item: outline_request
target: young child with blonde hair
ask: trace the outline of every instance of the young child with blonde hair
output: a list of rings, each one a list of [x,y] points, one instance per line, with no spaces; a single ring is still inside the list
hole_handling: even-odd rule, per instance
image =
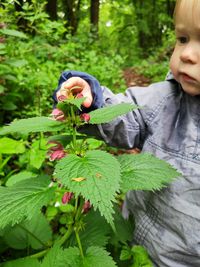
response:
[[[61,75],[58,88],[54,95],[55,101],[63,95],[67,97],[68,91],[74,86],[80,86],[76,93],[80,93],[87,98],[83,104],[85,111],[100,108],[105,105],[123,102],[131,102],[143,108],[129,113],[111,122],[90,129],[91,133],[99,136],[111,145],[130,149],[136,147],[140,148],[144,152],[148,152],[168,162],[181,172],[182,176],[167,187],[158,192],[134,191],[128,192],[124,206],[124,212],[125,216],[133,212],[136,226],[133,239],[135,244],[140,244],[146,247],[155,266],[164,267],[200,267],[200,0],[178,0],[175,9],[175,23],[176,45],[170,60],[170,72],[165,81],[152,84],[147,87],[136,87],[128,88],[124,94],[113,94],[108,88],[101,86],[95,78],[88,74],[75,71],[67,71]]]

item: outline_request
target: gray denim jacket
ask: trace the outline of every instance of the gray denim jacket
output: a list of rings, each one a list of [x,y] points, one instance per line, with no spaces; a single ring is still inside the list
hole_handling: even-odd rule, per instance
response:
[[[147,248],[150,255],[155,266],[164,267],[200,267],[200,96],[191,96],[183,92],[179,84],[169,75],[165,81],[153,84],[148,87],[134,87],[130,88],[123,94],[114,95],[110,90],[105,87],[101,87],[103,91],[104,105],[111,104],[116,104],[122,102],[131,102],[143,107],[142,109],[136,110],[118,118],[112,122],[98,126],[98,135],[111,145],[126,148],[138,147],[144,152],[149,152],[173,165],[184,176],[177,179],[167,187],[158,192],[140,191],[130,191],[127,195],[124,207],[124,213],[126,216],[130,213],[134,214],[136,225],[136,230],[134,234],[134,242],[143,245]]]
[[[115,104],[121,102],[133,102],[144,108],[121,117],[111,123],[99,126],[99,130],[102,138],[109,144],[126,148],[138,147],[144,152],[150,152],[159,158],[167,161],[182,173],[183,177],[179,178],[167,187],[158,192],[130,191],[127,195],[125,203],[124,212],[126,215],[130,212],[134,214],[136,225],[136,230],[134,235],[134,239],[136,243],[143,245],[147,248],[155,266],[164,267],[200,267],[200,96],[192,96],[185,94],[178,83],[169,75],[166,81],[153,84],[145,88],[137,87],[129,88],[125,94],[114,95],[109,89],[103,87],[104,105],[108,104]]]

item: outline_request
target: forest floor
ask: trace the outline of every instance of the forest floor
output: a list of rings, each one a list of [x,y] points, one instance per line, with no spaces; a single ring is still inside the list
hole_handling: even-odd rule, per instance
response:
[[[149,78],[146,77],[141,74],[138,73],[136,69],[132,68],[128,68],[123,71],[123,74],[126,84],[127,87],[136,86],[148,86],[150,83],[151,82]]]

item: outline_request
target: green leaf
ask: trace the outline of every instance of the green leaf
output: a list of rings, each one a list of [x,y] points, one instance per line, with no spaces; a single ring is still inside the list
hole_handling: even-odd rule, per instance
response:
[[[82,246],[84,250],[90,246],[92,246],[105,247],[108,242],[110,238],[110,234],[112,231],[109,224],[106,222],[105,218],[101,215],[99,211],[94,211],[92,208],[86,215],[83,222],[85,226],[84,227],[79,233],[80,238]],[[72,235],[67,245],[72,246],[78,245],[77,244],[77,243],[75,235]]]
[[[109,253],[102,248],[92,246],[94,247],[89,247],[86,252],[85,258],[83,260],[83,267],[102,267],[116,267],[116,265],[111,256],[109,256]]]
[[[7,29],[1,29],[0,32],[1,33],[5,35],[13,36],[16,37],[20,38],[27,39],[27,37],[23,32],[15,31],[17,30]]]
[[[14,140],[10,138],[6,137],[4,137],[0,139],[0,154],[17,154],[24,153],[25,151],[25,147],[23,143],[23,141],[19,140],[21,141]]]
[[[2,135],[19,132],[19,133],[26,134],[33,132],[50,132],[62,130],[64,128],[64,124],[61,122],[59,122],[49,118],[50,117],[33,117],[33,118],[17,120],[18,121],[14,121],[8,126],[2,127],[4,128],[0,131],[0,135]]]
[[[2,265],[4,266],[2,267],[40,267],[40,265],[37,259],[17,259],[19,260],[14,260],[6,263]]]
[[[30,160],[30,165],[37,169],[39,169],[42,165],[46,157],[47,151],[47,142],[45,138],[41,138],[40,140],[37,140],[32,143],[31,148],[29,152]]]
[[[132,220],[127,220],[122,217],[122,213],[117,204],[115,205],[114,222],[116,231],[111,233],[110,236],[110,242],[108,243],[112,244],[117,247],[119,243],[119,242],[124,243],[125,243],[128,241],[132,241],[132,237],[134,229],[134,224]]]
[[[43,260],[40,266],[41,267],[103,267],[101,266],[108,267],[116,267],[116,265],[109,253],[102,248],[93,246],[94,247],[89,247],[86,252],[83,260],[82,258],[79,251],[77,247],[70,247],[64,250],[61,248],[56,244],[54,246],[49,252]],[[8,267],[15,267],[12,265]],[[32,267],[31,264],[30,267]]]
[[[27,171],[22,171],[17,174],[10,176],[6,183],[6,186],[11,186],[23,180],[29,179],[37,176],[37,174]]]
[[[180,175],[170,164],[153,156],[153,155],[146,153],[142,153],[134,155],[124,155],[117,157],[121,165],[122,175],[122,189],[125,193],[130,190],[158,190],[165,186],[169,183],[173,181],[174,179]]]
[[[9,246],[10,247],[16,249],[24,249],[30,246],[34,249],[40,249],[44,247],[45,243],[46,243],[52,238],[52,234],[51,229],[46,218],[40,213],[39,213],[30,220],[23,221],[22,223],[18,224],[13,227],[7,227],[5,232],[4,235],[4,239]]]
[[[20,68],[28,64],[28,61],[24,59],[20,60],[10,59],[11,60],[6,60],[6,63],[11,66],[14,67]]]
[[[90,119],[89,123],[92,124],[97,124],[106,123],[111,121],[121,115],[123,115],[139,107],[133,105],[129,103],[120,103],[122,104],[112,105],[99,109],[95,110],[89,113],[90,115]]]
[[[120,166],[117,160],[111,155],[103,151],[87,151],[84,157],[79,157],[75,155],[70,155],[60,160],[57,164],[55,170],[55,177],[59,178],[63,184],[67,186],[71,192],[82,195],[86,200],[90,200],[95,209],[98,208],[100,212],[106,219],[109,223],[113,225],[113,205],[112,201],[114,201],[116,193],[119,189],[120,175]]]
[[[76,248],[69,248],[64,250],[61,248],[56,244],[55,244],[51,250],[48,253],[43,260],[41,264],[41,267],[81,267],[80,260],[79,250]]]
[[[26,218],[29,220],[45,205],[47,205],[52,198],[54,194],[54,188],[48,187],[50,180],[48,176],[43,176],[39,178],[34,178],[22,181],[18,183],[13,186],[7,188],[0,185],[0,219],[1,217],[0,224],[0,228],[4,228],[5,226],[9,224],[13,225],[20,222]]]
[[[83,102],[86,98],[76,98],[74,99],[68,99],[62,102],[60,102],[57,104],[57,108],[63,111],[63,112],[67,110],[68,110],[69,106],[72,105],[76,107],[77,107],[77,109],[81,110],[81,106]]]
[[[153,267],[153,265],[150,259],[149,258],[148,254],[145,248],[141,246],[133,246],[132,249],[131,249],[134,261],[134,262],[132,266],[133,267]]]

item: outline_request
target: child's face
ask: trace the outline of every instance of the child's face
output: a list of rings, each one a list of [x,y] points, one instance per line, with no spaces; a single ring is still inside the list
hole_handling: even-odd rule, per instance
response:
[[[187,93],[191,95],[200,95],[200,0],[181,0],[181,3],[177,10],[175,18],[175,26],[176,36],[177,40],[175,48],[170,61],[170,67],[173,74],[175,78],[182,86],[183,90]]]

